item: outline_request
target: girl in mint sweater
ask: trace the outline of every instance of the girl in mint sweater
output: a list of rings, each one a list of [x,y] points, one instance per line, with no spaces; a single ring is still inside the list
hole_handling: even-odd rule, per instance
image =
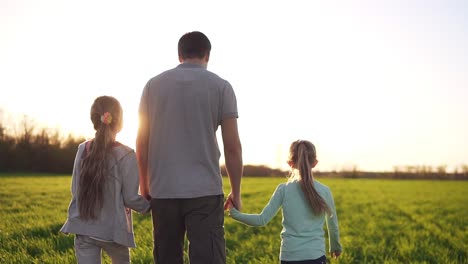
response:
[[[283,210],[281,241],[280,259],[282,264],[295,263],[299,264],[326,263],[325,242],[323,224],[327,225],[329,236],[329,249],[332,257],[337,258],[342,252],[339,236],[338,220],[332,194],[329,188],[313,178],[312,170],[318,162],[315,147],[310,141],[299,140],[292,143],[290,147],[290,155],[288,163],[292,169],[291,176],[288,182],[278,185],[269,202],[260,214],[247,214],[239,212],[230,200],[227,206],[230,210],[230,216],[234,219],[250,226],[262,226],[267,224],[276,214],[281,206]]]

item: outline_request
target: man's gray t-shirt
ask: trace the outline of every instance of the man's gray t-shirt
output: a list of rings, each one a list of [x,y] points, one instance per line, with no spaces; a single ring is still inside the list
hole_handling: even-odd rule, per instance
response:
[[[149,136],[148,163],[148,171],[150,179],[150,195],[154,198],[192,198],[223,194],[219,164],[220,152],[217,142],[216,132],[223,119],[238,117],[236,97],[230,84],[213,73],[207,70],[204,65],[184,63],[149,80],[143,91],[139,109],[140,117],[140,122],[148,122]]]

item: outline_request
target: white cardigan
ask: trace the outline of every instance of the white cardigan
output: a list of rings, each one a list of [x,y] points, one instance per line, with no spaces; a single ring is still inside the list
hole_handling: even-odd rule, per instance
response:
[[[78,202],[78,193],[80,178],[82,157],[85,150],[86,141],[79,145],[74,164],[71,189],[72,197],[68,211],[68,218],[60,231],[66,234],[70,233],[89,236],[113,242],[129,247],[136,247],[134,239],[131,209],[144,214],[150,210],[150,203],[138,194],[139,186],[139,176],[136,155],[133,149],[119,143],[112,148],[111,154],[107,161],[107,170],[108,174],[105,182],[103,194],[104,200],[102,209],[97,212],[97,220],[83,221],[80,217]]]

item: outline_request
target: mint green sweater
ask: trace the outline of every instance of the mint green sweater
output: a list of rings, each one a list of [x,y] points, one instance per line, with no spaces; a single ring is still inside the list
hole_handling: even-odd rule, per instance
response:
[[[325,201],[333,213],[332,215],[314,215],[312,210],[304,195],[299,182],[293,181],[278,185],[269,202],[260,214],[245,214],[240,212],[234,208],[229,211],[232,218],[245,224],[252,226],[262,226],[267,224],[276,214],[281,206],[283,211],[281,240],[280,260],[289,261],[295,261],[313,259],[317,259],[326,254],[325,248],[324,225],[326,222],[329,236],[329,246],[330,252],[342,251],[339,236],[338,220],[332,194],[329,188],[317,181],[314,181],[314,186],[318,192]]]

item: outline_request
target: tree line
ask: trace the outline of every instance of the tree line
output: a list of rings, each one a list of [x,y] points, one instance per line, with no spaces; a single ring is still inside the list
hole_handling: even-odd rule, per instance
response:
[[[9,173],[13,172],[30,173],[71,173],[78,145],[86,139],[83,137],[77,137],[70,135],[65,137],[56,130],[36,127],[33,121],[26,117],[23,120],[15,129],[7,129],[0,115],[0,173]],[[411,166],[394,166],[393,172],[367,172],[358,170],[357,166],[347,170],[324,172],[315,170],[314,175],[319,177],[342,178],[364,178],[387,179],[443,179],[468,180],[468,165],[462,165],[458,167],[452,172],[447,172],[445,165],[435,167],[427,166]],[[285,177],[289,175],[289,171],[271,168],[264,165],[244,165],[244,176],[271,177]],[[222,175],[227,175],[225,166],[221,166],[221,171]]]
[[[70,135],[64,137],[56,130],[52,130],[44,128],[37,129],[31,120],[25,117],[20,125],[11,131],[7,129],[4,123],[0,119],[0,172],[51,173],[71,173],[73,168],[73,164],[78,145],[85,140],[82,138]]]

